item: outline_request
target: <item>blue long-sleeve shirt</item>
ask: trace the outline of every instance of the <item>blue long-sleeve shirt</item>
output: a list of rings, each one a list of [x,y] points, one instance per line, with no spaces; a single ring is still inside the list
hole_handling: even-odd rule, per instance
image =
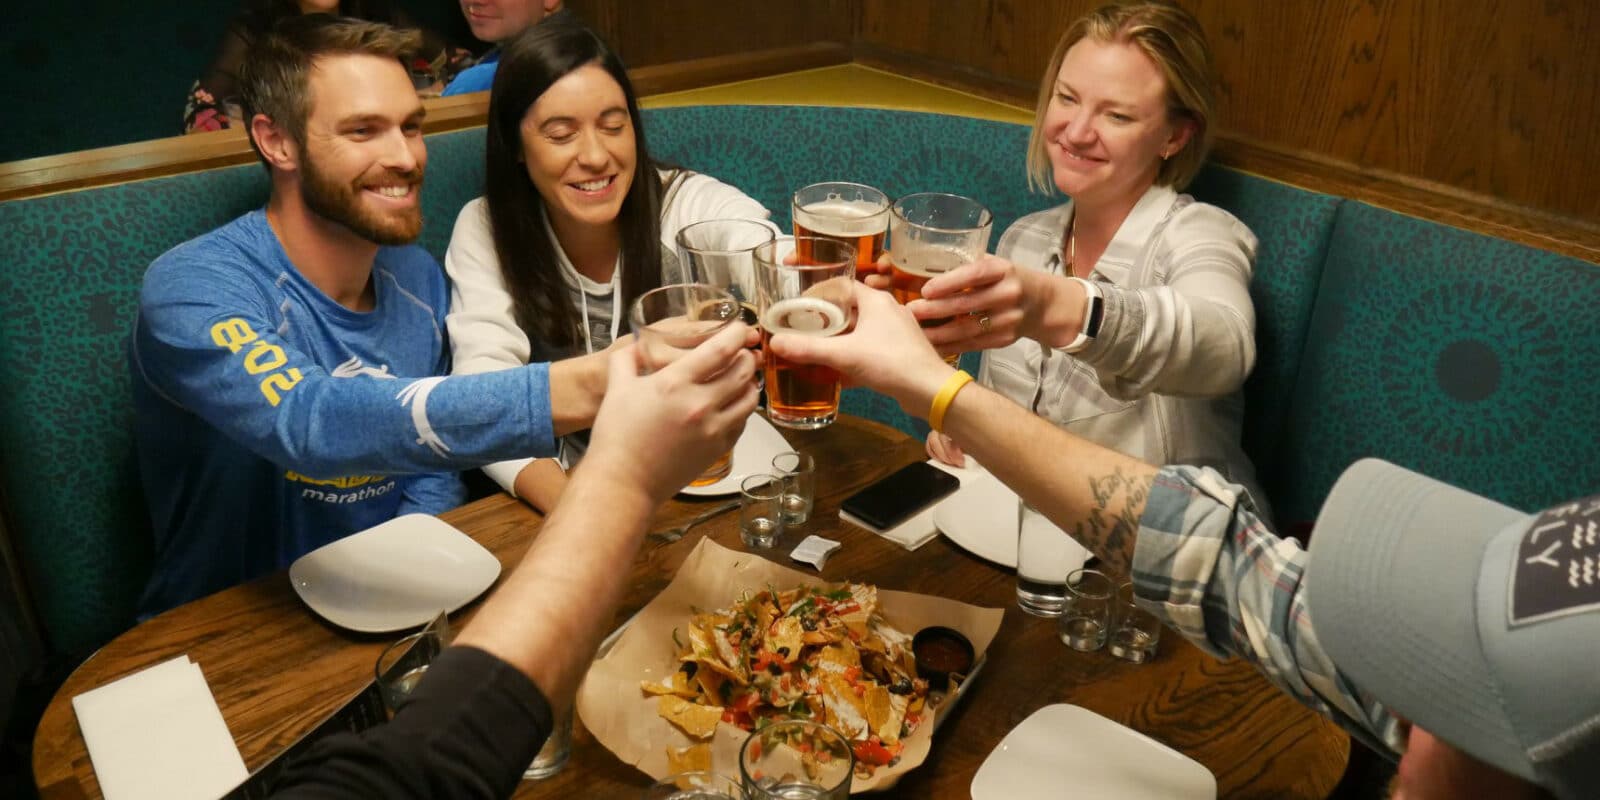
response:
[[[449,349],[443,335],[449,290],[438,262],[418,247],[381,248],[373,265],[374,308],[367,312],[350,311],[326,296],[293,267],[260,210],[162,254],[147,271],[130,351],[139,464],[156,537],[156,568],[140,604],[148,615],[286,566],[307,551],[405,512],[437,513],[458,504],[464,495],[455,470],[509,458],[552,455],[556,450],[549,405],[548,365],[446,379]]]

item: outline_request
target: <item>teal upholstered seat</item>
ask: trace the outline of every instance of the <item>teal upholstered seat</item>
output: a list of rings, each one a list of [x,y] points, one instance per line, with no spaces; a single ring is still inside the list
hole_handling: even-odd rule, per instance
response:
[[[1274,498],[1283,519],[1312,520],[1336,477],[1358,457],[1378,456],[1527,511],[1600,488],[1600,460],[1593,449],[1600,427],[1600,267],[1544,251],[1347,201],[1334,227],[1280,454],[1284,480]]]
[[[1245,387],[1246,410],[1242,442],[1270,498],[1283,492],[1280,443],[1289,408],[1287,401],[1298,378],[1300,354],[1304,346],[1330,234],[1341,199],[1221,168],[1207,166],[1187,190],[1199,200],[1227,209],[1252,229],[1260,242],[1250,289],[1256,312],[1257,361]]]
[[[144,268],[160,253],[261,203],[266,195],[265,173],[253,165],[0,204],[0,341],[0,467],[18,553],[50,645],[60,651],[82,654],[127,626],[147,572],[151,544],[132,452],[131,407],[124,349]]]

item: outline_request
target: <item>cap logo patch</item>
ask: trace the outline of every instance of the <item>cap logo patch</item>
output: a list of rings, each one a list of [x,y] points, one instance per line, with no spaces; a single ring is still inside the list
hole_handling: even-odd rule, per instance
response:
[[[1509,624],[1516,626],[1600,608],[1600,494],[1546,510],[1535,519],[1521,539],[1511,574]]]

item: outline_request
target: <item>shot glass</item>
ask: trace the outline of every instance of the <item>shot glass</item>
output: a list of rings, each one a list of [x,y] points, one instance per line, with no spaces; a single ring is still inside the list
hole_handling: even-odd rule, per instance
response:
[[[815,492],[815,465],[812,456],[799,452],[786,452],[775,456],[771,463],[774,473],[784,478],[784,495],[782,501],[782,520],[786,526],[801,525],[807,522],[813,508]]]
[[[391,715],[396,712],[402,703],[422,680],[432,662],[450,643],[447,619],[436,619],[433,623],[418,632],[407,635],[392,643],[381,652],[375,664],[374,675],[385,705]]]
[[[1087,558],[1087,551],[1067,534],[1048,520],[1045,516],[1024,502],[1018,501],[1018,572],[1017,595],[1019,607],[1029,614],[1045,617],[1058,617],[1067,598],[1065,581],[1069,572],[1082,566]]]
[[[1132,582],[1125,582],[1118,588],[1116,607],[1116,621],[1108,643],[1108,649],[1114,656],[1135,663],[1144,663],[1155,655],[1162,627],[1160,620],[1153,614],[1136,604]]]
[[[740,484],[740,538],[747,548],[769,549],[775,546],[777,539],[783,532],[782,502],[784,495],[784,477],[771,474],[757,474],[746,477]]]
[[[573,711],[570,706],[566,711],[556,716],[551,733],[524,773],[524,780],[540,780],[553,776],[564,768],[571,756],[571,742],[573,730]]]
[[[690,771],[667,776],[655,782],[643,795],[645,800],[744,800],[745,794],[738,781],[717,773],[705,771]]]
[[[739,751],[741,780],[749,800],[785,800],[789,798],[818,798],[824,800],[845,800],[849,797],[854,766],[853,754],[848,741],[841,734],[821,723],[808,720],[788,720],[770,725],[751,734]]]
[[[1112,620],[1112,608],[1115,602],[1115,588],[1110,578],[1101,572],[1089,569],[1078,569],[1070,573],[1066,580],[1067,598],[1058,621],[1058,635],[1062,642],[1079,651],[1094,651],[1105,645]]]

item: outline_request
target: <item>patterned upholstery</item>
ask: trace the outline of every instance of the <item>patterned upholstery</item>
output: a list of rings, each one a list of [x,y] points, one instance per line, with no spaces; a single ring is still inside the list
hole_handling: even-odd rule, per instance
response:
[[[1595,403],[1587,388],[1600,379],[1600,273],[1591,265],[1225,170],[1209,168],[1190,191],[1237,214],[1263,239],[1254,286],[1260,334],[1259,362],[1247,388],[1246,443],[1284,520],[1311,519],[1337,472],[1360,455],[1379,454],[1526,508],[1600,483],[1600,465],[1578,456],[1557,469],[1539,457],[1564,452],[1558,436],[1591,441]],[[133,459],[124,348],[143,271],[159,253],[264,202],[265,173],[255,164],[0,204],[0,391],[0,487],[18,555],[54,651],[83,654],[126,627],[149,566],[149,537]],[[1023,170],[1026,127],[919,113],[861,109],[732,106],[659,109],[645,112],[655,156],[710,173],[751,193],[787,228],[789,191],[807,183],[850,176],[895,194],[924,190],[958,191],[980,198],[996,213],[996,235],[1017,218],[1055,202],[1026,192]],[[482,128],[430,136],[422,245],[442,258],[459,208],[483,190]],[[875,392],[847,389],[844,408],[921,437],[927,427]]]
[[[139,282],[150,261],[173,245],[211,229],[265,200],[265,172],[252,165],[0,204],[0,312],[0,472],[19,556],[52,648],[69,653],[85,653],[125,627],[147,573],[150,539],[133,457],[125,342],[133,320]]]
[[[1279,443],[1290,408],[1286,402],[1295,384],[1328,242],[1341,199],[1308,191],[1226,169],[1208,166],[1186,191],[1202,201],[1227,209],[1250,227],[1259,239],[1256,267],[1252,277],[1251,292],[1257,316],[1257,361],[1245,388],[1246,411],[1242,441],[1270,498],[1285,490],[1280,484],[1286,475],[1279,467]]]
[[[1274,499],[1284,520],[1311,520],[1338,474],[1357,458],[1376,455],[1526,511],[1600,488],[1600,460],[1592,451],[1600,433],[1600,404],[1594,390],[1600,383],[1600,266],[1348,201],[1341,207],[1333,233],[1280,452],[1285,481]]]

